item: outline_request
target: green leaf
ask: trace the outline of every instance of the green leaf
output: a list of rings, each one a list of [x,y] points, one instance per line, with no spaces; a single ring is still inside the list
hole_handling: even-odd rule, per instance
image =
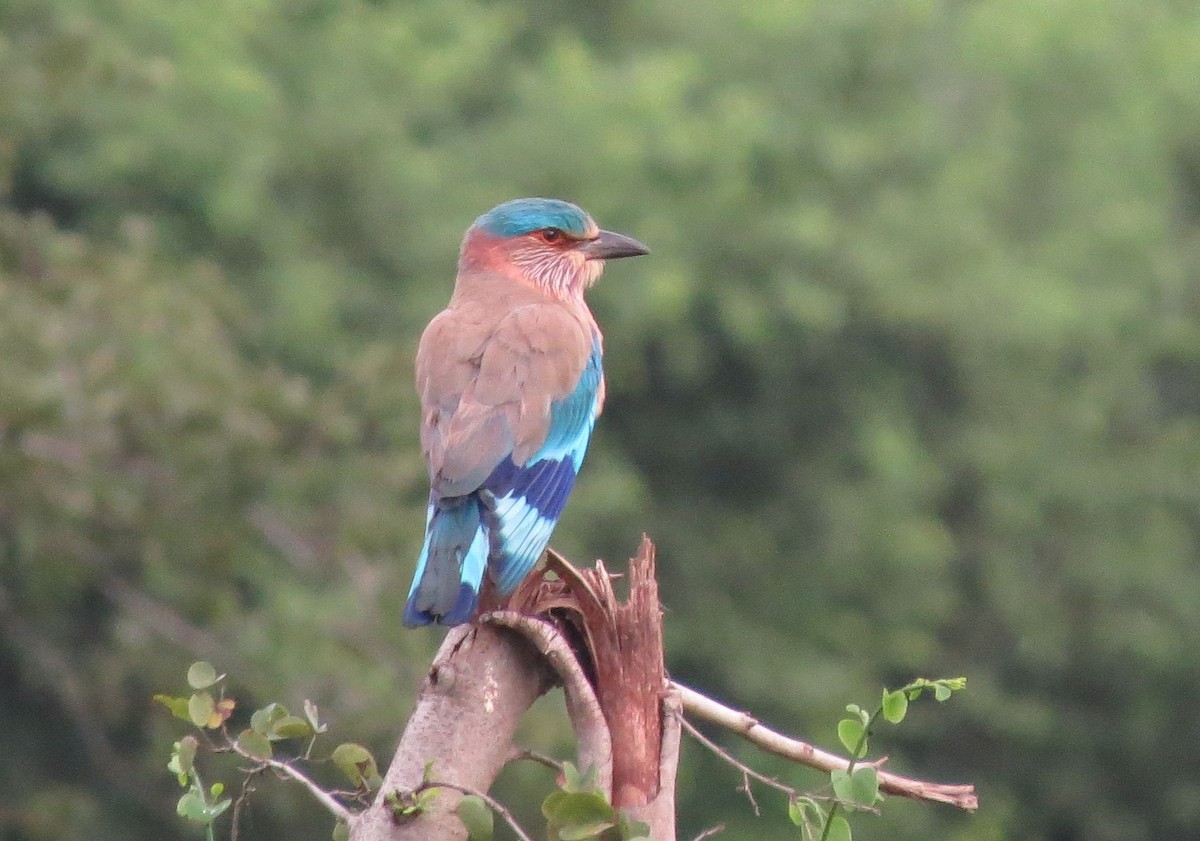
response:
[[[218,676],[213,666],[205,661],[199,661],[194,663],[188,668],[187,678],[188,684],[194,690],[201,690],[209,688],[224,677],[224,675]]]
[[[803,827],[822,824],[825,814],[815,800],[807,797],[797,797],[788,803],[788,816],[794,825]]]
[[[839,815],[834,817],[830,820],[828,832],[826,835],[826,841],[852,841],[850,826],[844,817]]]
[[[857,758],[861,758],[866,755],[867,741],[864,737],[865,731],[865,724],[857,719],[845,718],[840,721],[837,727],[838,738],[849,753]]]
[[[356,787],[373,788],[381,784],[375,759],[368,749],[359,744],[353,743],[344,743],[337,746],[331,756],[333,762]]]
[[[571,792],[559,790],[550,794],[542,804],[542,812],[561,841],[579,841],[596,835],[617,824],[615,811],[601,792]]]
[[[563,827],[558,830],[558,836],[561,841],[589,841],[596,838],[602,833],[616,825],[614,820],[601,820],[590,823],[575,824],[567,827]]]
[[[224,792],[225,788],[224,784],[220,782],[215,782],[210,788],[211,797],[218,798]]]
[[[621,838],[625,841],[639,841],[639,839],[645,839],[645,841],[651,841],[650,836],[650,826],[647,822],[631,820],[625,812],[618,812],[618,830]]]
[[[349,841],[350,835],[350,829],[348,823],[339,820],[335,825],[332,834],[332,841]]]
[[[877,769],[873,766],[862,766],[854,769],[850,776],[850,800],[865,807],[872,807],[875,803],[879,792],[878,775]]]
[[[152,700],[165,706],[175,717],[185,721],[191,721],[191,717],[189,713],[189,698],[170,696],[162,694],[155,694]]]
[[[908,706],[908,698],[904,690],[888,691],[884,690],[882,701],[882,713],[885,719],[894,725],[902,722],[906,715]]]
[[[417,814],[421,811],[413,792],[396,789],[385,793],[384,798],[392,813],[394,819],[407,819]]]
[[[188,700],[188,713],[190,721],[196,726],[202,728],[210,727],[215,709],[215,703],[212,696],[206,690],[193,694]]]
[[[420,792],[408,791],[396,789],[385,793],[384,798],[395,818],[402,819],[410,818],[429,809],[440,794],[441,789],[435,787],[421,790]]]
[[[246,729],[238,736],[237,741],[238,746],[249,755],[259,759],[271,759],[273,752],[272,747],[268,738],[254,729]]]
[[[194,791],[190,791],[181,796],[177,804],[177,812],[180,816],[199,823],[206,823],[210,822],[207,817],[207,805],[199,794]]]
[[[466,795],[459,801],[456,811],[467,830],[470,841],[490,841],[493,835],[494,827],[494,815],[483,799],[476,795]]]
[[[852,703],[847,705],[846,710],[857,717],[865,727],[870,722],[870,714],[857,704]]]
[[[849,808],[856,806],[869,807],[874,806],[878,793],[878,775],[875,766],[863,766],[854,769],[850,774],[841,769],[830,772],[831,784],[836,798]]]
[[[914,700],[920,696],[924,690],[932,689],[936,700],[943,702],[949,699],[953,692],[961,691],[966,688],[967,682],[966,677],[960,677],[932,680],[921,678],[916,678],[901,690],[905,692],[910,700]]]
[[[280,704],[273,702],[254,712],[251,717],[250,728],[267,738],[271,736],[277,723],[289,716],[288,710]]]
[[[210,824],[225,811],[230,807],[232,801],[228,799],[212,804],[206,802],[200,791],[194,788],[192,790],[182,795],[177,804],[177,813],[184,818],[203,824]]]
[[[830,772],[830,780],[834,795],[839,801],[849,801],[851,798],[850,779],[849,774],[844,770],[838,769]]]
[[[312,735],[313,729],[308,721],[297,716],[288,715],[274,722],[269,736],[272,740],[280,739],[303,738]]]
[[[788,805],[788,816],[794,826],[802,826],[805,821],[804,809],[798,800],[791,800]]]
[[[327,724],[320,724],[318,708],[316,704],[307,698],[304,702],[304,709],[305,717],[311,726],[312,730],[315,734],[321,734],[327,731]]]
[[[209,812],[214,820],[227,810],[232,804],[232,800],[227,798],[210,805]]]
[[[171,758],[167,766],[168,770],[176,774],[180,787],[186,787],[194,767],[194,759],[198,745],[196,738],[190,735],[174,743]]]
[[[578,770],[574,764],[566,760],[562,766],[562,779],[560,785],[563,790],[569,792],[578,792],[583,789],[582,780]]]

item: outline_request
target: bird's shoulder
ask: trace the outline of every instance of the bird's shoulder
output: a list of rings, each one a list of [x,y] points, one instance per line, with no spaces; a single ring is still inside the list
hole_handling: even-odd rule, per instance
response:
[[[599,340],[599,331],[584,301],[551,297],[528,285],[492,275],[488,284],[473,276],[467,281],[461,277],[449,305],[428,324],[418,348],[417,367],[419,388],[434,379],[443,387],[460,390],[475,375],[501,382],[513,379],[507,374],[515,371],[521,385],[530,383],[547,388],[557,397],[572,390]],[[524,376],[521,372],[530,367],[537,369],[534,376]]]

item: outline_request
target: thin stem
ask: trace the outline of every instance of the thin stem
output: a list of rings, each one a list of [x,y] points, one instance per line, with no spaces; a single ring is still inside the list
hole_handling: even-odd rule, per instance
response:
[[[761,811],[757,801],[753,793],[750,775],[746,770],[742,770],[742,785],[738,788],[745,793],[757,818],[761,816]]]
[[[430,781],[422,784],[419,790],[435,788],[444,788],[453,790],[465,795],[478,797],[494,812],[500,815],[516,836],[522,841],[535,841],[532,837],[526,833],[509,810],[504,805],[487,794],[459,784],[439,781]]]
[[[846,768],[846,774],[851,774],[858,763],[859,755],[865,752],[865,748],[871,729],[884,710],[881,704],[868,720],[855,746]],[[842,807],[842,801],[834,798],[819,841],[827,841],[832,821]]]
[[[764,775],[737,759],[702,733],[692,724],[680,715],[681,726],[696,740],[720,758],[740,771],[745,778],[752,778],[766,785],[793,797],[799,796],[800,792],[775,779]],[[756,805],[751,796],[752,805]]]
[[[316,783],[300,771],[288,763],[274,759],[258,757],[246,751],[235,741],[231,740],[229,745],[237,754],[258,764],[263,767],[268,767],[280,774],[300,784],[337,819],[349,823],[353,817],[352,813]]]
[[[523,760],[528,760],[546,767],[559,773],[563,771],[563,763],[553,758],[530,749],[526,749],[514,747],[505,763]]]

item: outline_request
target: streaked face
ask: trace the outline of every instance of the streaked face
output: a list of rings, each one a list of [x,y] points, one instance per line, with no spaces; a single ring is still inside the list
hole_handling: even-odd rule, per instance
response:
[[[464,245],[464,257],[519,280],[532,284],[557,297],[579,296],[601,276],[606,260],[649,253],[644,245],[628,237],[599,229],[590,216],[575,204],[555,199],[531,198],[514,200],[500,205],[478,218],[468,233]]]
[[[483,234],[489,251],[518,272],[513,275],[558,297],[577,295],[594,283],[603,272],[603,262],[588,260],[586,254],[578,249],[579,245],[598,236],[599,228],[587,213],[575,205],[561,200],[536,198],[514,200],[500,205],[477,219],[471,230]],[[505,266],[495,265],[507,274]]]

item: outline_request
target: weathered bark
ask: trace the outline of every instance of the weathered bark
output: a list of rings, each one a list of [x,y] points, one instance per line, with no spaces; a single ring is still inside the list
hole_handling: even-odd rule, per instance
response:
[[[564,686],[567,709],[577,738],[580,769],[595,768],[597,784],[615,806],[648,823],[655,841],[674,841],[674,785],[679,745],[678,694],[666,695],[661,626],[652,544],[644,538],[638,556],[631,561],[629,602],[619,603],[603,565],[580,572],[553,554],[551,568],[560,575],[558,582],[534,578],[513,597],[509,610],[487,613],[473,624],[452,630],[439,650],[375,803],[351,822],[351,841],[401,841],[405,839],[459,841],[467,835],[454,810],[462,794],[445,787],[425,813],[397,825],[386,799],[391,792],[415,790],[422,784],[426,762],[433,760],[431,779],[485,793],[512,751],[512,737],[521,713],[557,680]]]
[[[597,786],[606,793],[612,790],[613,745],[609,728],[591,682],[573,650],[559,631],[545,620],[511,611],[499,611],[482,617],[480,621],[505,627],[521,634],[534,645],[555,671],[564,690],[564,702],[577,742],[577,767],[584,771],[592,771]]]
[[[351,841],[459,841],[466,838],[466,830],[453,812],[462,795],[449,789],[441,789],[428,812],[397,825],[384,798],[389,792],[416,790],[422,782],[426,762],[433,761],[432,777],[476,790],[486,791],[508,758],[518,720],[535,699],[554,685],[554,674],[538,651],[519,634],[486,625],[470,625],[452,629],[438,652],[375,802],[351,823]]]
[[[681,723],[682,703],[677,692],[669,688],[662,700],[661,709],[662,716],[661,739],[657,770],[657,790],[646,804],[628,807],[627,811],[633,819],[643,821],[651,827],[651,837],[659,841],[673,841],[675,837],[676,806],[675,801],[676,783],[682,727]]]
[[[666,688],[662,635],[662,614],[657,592],[654,546],[645,536],[637,554],[629,563],[629,600],[622,605],[613,591],[611,578],[599,560],[593,569],[576,571],[558,556],[551,554],[551,568],[562,577],[574,598],[583,634],[587,640],[598,699],[611,731],[613,744],[613,770],[612,803],[619,808],[640,807],[652,801],[659,792],[663,712],[662,703]]]

